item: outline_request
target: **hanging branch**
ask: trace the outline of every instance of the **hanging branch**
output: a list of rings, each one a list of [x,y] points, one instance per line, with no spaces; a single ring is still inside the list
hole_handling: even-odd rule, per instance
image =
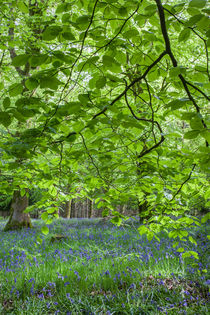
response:
[[[139,153],[138,158],[142,158],[145,155],[149,153],[160,145],[165,139],[162,129],[160,125],[157,121],[151,119],[141,118],[136,115],[133,110],[128,101],[127,96],[127,91],[125,94],[125,99],[127,106],[129,109],[134,118],[139,121],[143,121],[151,123],[154,125],[156,125],[159,130],[161,135],[161,139],[155,144],[151,147],[147,149],[144,148],[140,154]]]
[[[164,9],[162,5],[161,0],[155,0],[156,4],[157,4],[160,20],[160,24],[163,37],[165,42],[166,52],[169,56],[172,62],[174,68],[178,66],[178,63],[176,59],[173,54],[171,47],[165,20],[165,16]],[[188,87],[187,82],[183,76],[184,75],[180,74],[178,75],[189,98],[194,106],[198,114],[199,113],[200,115],[200,108],[193,97]],[[206,123],[205,123],[203,119],[201,119],[201,123],[202,122],[204,128],[207,129]],[[206,145],[208,148],[208,141],[206,141]]]

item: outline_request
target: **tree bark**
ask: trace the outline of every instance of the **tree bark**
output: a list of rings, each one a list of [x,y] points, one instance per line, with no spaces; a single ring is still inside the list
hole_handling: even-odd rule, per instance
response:
[[[147,209],[147,203],[146,199],[142,205],[139,201],[138,199],[138,206],[139,218],[140,224],[142,221],[145,217],[144,218],[144,213]]]
[[[26,227],[27,228],[31,228],[32,226],[30,216],[28,213],[24,213],[24,210],[27,208],[28,204],[28,199],[27,195],[21,196],[20,190],[15,190],[13,194],[13,197],[11,207],[11,214],[7,223],[4,229],[4,231],[21,229],[22,228]]]
[[[71,208],[72,200],[67,201],[65,202],[64,211],[63,217],[69,219],[71,216]]]
[[[88,202],[88,218],[94,217],[93,216],[93,201],[89,199],[87,200]]]
[[[72,199],[71,202],[71,209],[70,218],[75,218],[75,199]]]

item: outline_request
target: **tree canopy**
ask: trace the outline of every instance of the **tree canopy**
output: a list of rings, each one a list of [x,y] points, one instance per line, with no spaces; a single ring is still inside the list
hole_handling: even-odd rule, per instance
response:
[[[43,219],[50,221],[48,215],[54,212],[54,206],[75,196],[88,196],[105,209],[104,214],[112,213],[114,222],[119,224],[124,217],[115,210],[116,204],[136,200],[139,206],[146,204],[146,209],[142,214],[150,224],[140,227],[140,233],[146,233],[150,239],[162,228],[173,228],[172,237],[183,237],[181,229],[182,225],[198,224],[196,217],[182,216],[189,208],[189,203],[202,195],[208,208],[209,191],[207,177],[209,158],[209,119],[207,115],[209,80],[208,49],[210,43],[209,11],[206,0],[177,1],[143,0],[94,0],[62,1],[28,0],[3,2],[0,12],[1,21],[0,64],[1,69],[0,86],[1,90],[0,123],[1,192],[5,194],[19,189],[22,197],[32,188],[43,189],[45,193],[35,207],[47,209]],[[181,216],[179,220],[172,219]]]

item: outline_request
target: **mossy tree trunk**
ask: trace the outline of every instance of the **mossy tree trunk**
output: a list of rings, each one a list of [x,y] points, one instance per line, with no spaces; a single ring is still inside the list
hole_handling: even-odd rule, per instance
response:
[[[32,226],[30,216],[28,213],[24,213],[24,210],[27,208],[28,204],[28,197],[26,193],[24,196],[21,196],[20,190],[15,190],[13,194],[13,197],[11,207],[11,214],[7,223],[4,229],[4,231],[20,229],[24,227],[31,228]]]

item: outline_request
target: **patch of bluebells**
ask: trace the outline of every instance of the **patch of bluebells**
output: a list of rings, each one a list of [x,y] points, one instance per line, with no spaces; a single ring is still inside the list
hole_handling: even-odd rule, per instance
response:
[[[130,230],[125,230],[109,225],[109,229],[105,226],[98,226],[96,227],[92,224],[69,224],[68,220],[64,220],[59,227],[59,232],[68,237],[68,247],[56,244],[50,245],[44,235],[40,235],[40,231],[38,227],[34,229],[28,229],[4,233],[0,231],[1,242],[0,245],[0,271],[4,278],[7,279],[7,275],[12,273],[14,277],[14,284],[11,285],[10,294],[19,298],[21,294],[16,285],[23,271],[36,268],[36,270],[47,262],[64,264],[76,262],[80,261],[86,267],[96,266],[109,258],[113,263],[109,269],[105,269],[100,272],[101,282],[108,280],[121,287],[125,286],[127,294],[132,293],[137,287],[144,288],[144,281],[138,281],[144,276],[141,270],[142,265],[151,268],[154,264],[158,264],[166,260],[179,260],[180,266],[183,264],[182,256],[173,246],[173,241],[162,237],[159,242],[155,240],[149,241],[145,238],[140,237],[135,231]],[[30,289],[30,294],[41,300],[49,299],[54,297],[56,293],[56,282],[47,282],[43,288],[36,290],[36,278],[29,278],[27,282]],[[74,276],[73,278],[68,277],[64,274],[57,272],[57,280],[61,282],[66,291],[70,285],[76,285],[81,281],[88,281],[88,275],[84,278],[76,268],[71,270]],[[206,285],[210,285],[209,281],[201,271],[209,268],[208,262],[203,263],[201,260],[197,267],[187,266],[186,270],[189,277],[196,273],[200,270],[201,274],[200,278]],[[167,307],[157,306],[161,312],[176,306],[187,307],[190,301],[197,299],[185,290],[182,301],[176,304],[166,300],[168,304]],[[206,234],[200,234],[199,243],[197,247],[193,244],[187,244],[190,250],[195,250],[201,255],[207,250]],[[133,268],[129,265],[122,270],[115,272],[115,260],[122,264],[122,257],[126,257],[128,262],[135,260],[138,264],[138,268]],[[159,274],[159,278],[156,281],[157,285],[167,291],[164,281],[164,275]],[[51,233],[56,233],[59,224],[55,222],[49,227]],[[66,293],[66,299],[73,304],[75,302],[70,293]],[[35,247],[38,234],[44,241]],[[79,245],[76,249],[70,246],[76,241]],[[131,300],[140,299],[131,294]],[[173,272],[170,277],[176,280],[176,276]],[[180,242],[180,246],[186,246],[186,242]],[[112,294],[110,299],[115,300],[116,296]],[[125,308],[125,304],[123,302],[120,307]],[[91,286],[95,289],[96,285],[95,283]],[[109,300],[109,295],[103,295]],[[97,246],[102,250],[96,251]],[[51,305],[48,301],[48,309]],[[150,302],[155,303],[152,299]]]

